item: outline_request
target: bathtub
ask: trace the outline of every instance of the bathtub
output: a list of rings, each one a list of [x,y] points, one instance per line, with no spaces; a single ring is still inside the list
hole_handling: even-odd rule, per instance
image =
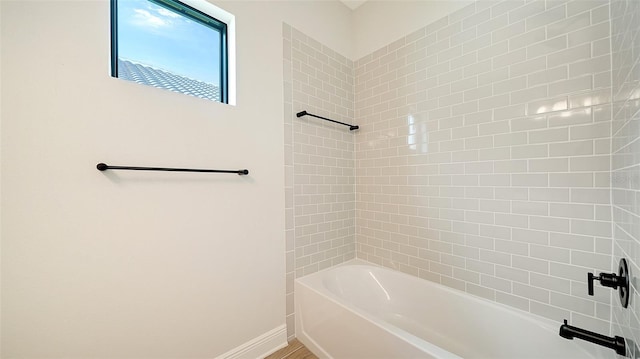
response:
[[[599,350],[594,347],[587,351],[581,342],[562,339],[558,334],[560,324],[514,309],[435,283],[385,268],[363,264],[346,264],[300,278],[295,281],[296,337],[319,357],[341,359],[440,358],[546,358],[595,358]],[[614,353],[604,353],[609,357]]]

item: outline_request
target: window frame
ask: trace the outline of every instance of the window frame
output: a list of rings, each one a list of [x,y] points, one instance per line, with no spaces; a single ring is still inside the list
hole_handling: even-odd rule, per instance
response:
[[[220,103],[229,104],[229,63],[228,24],[196,8],[178,0],[147,0],[147,1],[171,11],[177,12],[186,18],[208,27],[219,32],[221,36],[219,52],[220,56],[220,82],[219,86],[220,92]],[[111,32],[111,76],[118,79],[118,0],[110,0]]]

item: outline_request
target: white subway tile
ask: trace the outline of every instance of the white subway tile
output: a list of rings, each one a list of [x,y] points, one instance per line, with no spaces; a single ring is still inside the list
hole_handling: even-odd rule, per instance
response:
[[[480,211],[492,212],[496,212],[509,213],[510,211],[510,205],[509,201],[501,200],[479,200],[479,207]],[[493,216],[490,217],[484,214],[485,221],[482,223],[490,223],[486,221],[490,218],[491,222],[493,221]],[[470,211],[465,213],[471,213]],[[479,212],[482,213],[484,212]],[[474,221],[477,222],[479,221]]]
[[[497,278],[492,276],[482,275],[481,278],[481,285],[490,288],[500,291],[510,293],[511,291],[511,282],[506,280]]]
[[[521,297],[498,291],[496,294],[496,298],[495,300],[499,303],[525,311],[529,311],[529,300]]]
[[[590,139],[605,138],[610,137],[610,127],[609,123],[603,122],[598,123],[590,124],[579,126],[575,126],[571,128],[570,132],[570,136],[571,140],[579,140]]]
[[[586,27],[590,25],[590,12],[584,12],[579,14],[557,21],[546,26],[547,36],[552,37],[558,36]]]
[[[549,215],[548,203],[521,201],[511,201],[511,209],[512,213],[516,214],[535,215],[542,215],[544,216]]]
[[[558,202],[568,202],[570,197],[570,193],[569,189],[547,188],[529,188],[529,199],[533,201]]]
[[[539,56],[546,55],[557,52],[563,50],[567,48],[567,36],[560,36],[555,38],[554,38],[537,43],[527,46],[527,58],[531,59]]]
[[[521,145],[527,143],[527,132],[512,132],[508,134],[494,135],[494,146],[498,147],[516,145]]]
[[[480,283],[480,274],[478,273],[463,269],[459,268],[453,268],[453,277],[464,281],[473,283],[478,284]]]
[[[491,9],[486,9],[466,17],[462,19],[462,29],[468,29],[491,19]]]
[[[512,263],[513,267],[538,273],[548,274],[549,270],[549,262],[545,260],[542,260],[529,257],[525,257],[516,255],[512,255]]]
[[[540,1],[533,1],[523,6],[516,8],[510,11],[509,12],[509,22],[512,23],[533,16],[542,12],[545,10],[545,6],[544,2]]]
[[[551,291],[552,299],[554,294],[561,293],[569,294],[570,292],[571,284],[569,280],[552,276],[535,273],[530,273],[530,285]],[[560,249],[551,247],[537,246],[533,245],[532,248],[537,247],[536,251],[541,253],[544,256],[557,250],[560,250],[556,256],[562,260],[557,260],[549,259],[558,262],[565,262],[569,261],[569,251],[565,249]],[[551,257],[555,257],[552,254]]]
[[[497,199],[524,200],[527,200],[529,197],[527,188],[496,188],[494,196]]]
[[[568,16],[572,16],[583,12],[588,11],[601,6],[607,3],[603,0],[582,0],[580,1],[573,1],[567,4],[567,12]]]
[[[595,57],[601,56],[610,53],[611,49],[610,38],[604,38],[599,40],[591,42],[592,52],[592,56]]]
[[[609,171],[610,167],[610,156],[606,155],[598,156],[575,157],[570,159],[570,171],[574,172],[583,171]]]
[[[571,202],[576,203],[581,203],[604,204],[609,204],[609,191],[605,189],[586,189],[572,188],[571,191]]]
[[[548,303],[550,296],[549,291],[541,288],[533,287],[525,284],[517,283],[513,283],[513,294],[531,299],[540,302]],[[532,304],[535,302],[531,302]]]
[[[476,61],[472,64],[468,65],[464,67],[464,71],[463,73],[464,77],[469,77],[488,72],[492,70],[492,59],[487,59],[483,61]],[[477,58],[477,52],[473,52],[467,55],[471,57]]]
[[[530,228],[535,229],[556,232],[561,232],[568,233],[570,228],[570,221],[567,219],[561,218],[532,216],[529,218]]]
[[[566,295],[554,292],[551,292],[551,304],[565,309],[591,316],[595,316],[595,304],[592,300],[588,300],[577,298],[573,296]]]
[[[502,67],[489,72],[482,73],[478,75],[478,85],[481,86],[491,84],[498,82],[505,81],[509,78],[509,72],[508,67]]]
[[[609,271],[611,264],[611,259],[609,255],[606,255],[593,253],[578,251],[572,251],[571,256],[571,264],[584,267],[591,268],[595,268],[604,271]]]
[[[478,63],[477,60],[477,52],[472,52],[450,59],[450,69],[452,70],[462,68],[464,77],[469,77],[467,71],[467,67]]]
[[[523,77],[519,77],[493,83],[493,94],[497,95],[505,93],[510,93],[526,87],[526,77],[522,76]]]
[[[577,108],[589,106],[606,104],[611,102],[611,95],[609,89],[600,89],[585,93],[575,94],[569,95],[569,108]],[[594,112],[594,120],[596,116],[599,118],[606,118],[606,122],[610,120],[610,110],[604,111],[598,111],[597,108],[592,108]],[[603,112],[607,114],[604,117],[602,114]]]
[[[545,85],[539,85],[541,86],[530,87],[526,89],[522,90],[516,91],[511,92],[511,104],[526,103],[530,101],[544,98],[548,97],[547,86]]]
[[[604,3],[602,6],[595,8],[591,10],[591,20],[592,24],[596,24],[604,21],[608,21],[610,16],[609,13],[609,8],[608,3]]]
[[[484,287],[478,286],[467,282],[466,287],[467,292],[473,295],[479,296],[490,300],[495,301],[495,290]]]
[[[608,55],[601,56],[573,63],[569,65],[569,76],[572,78],[590,74],[609,71],[611,69],[610,56]]]
[[[527,173],[523,174],[511,174],[511,182],[512,186],[517,187],[548,187],[548,174],[540,174]]]
[[[574,141],[563,143],[553,143],[549,144],[549,154],[551,157],[562,156],[569,156],[592,155],[594,152],[594,142],[590,140],[585,140],[583,141]]]
[[[466,198],[493,198],[493,188],[477,187],[466,187],[464,191],[464,194]]]
[[[589,59],[591,56],[591,48],[590,44],[582,44],[582,45],[571,47],[565,50],[550,54],[547,57],[547,66],[551,68],[576,62],[582,60]]]
[[[514,64],[510,64],[509,71],[511,77],[515,77],[519,76],[526,75],[546,69],[546,58],[542,56],[533,59],[518,63]]]
[[[537,15],[526,18],[527,29],[528,31],[532,29],[538,28],[566,18],[566,11],[565,6],[557,6]]]
[[[481,36],[463,43],[463,53],[465,54],[479,50],[490,46],[492,42],[491,38],[491,34],[485,34]],[[488,58],[483,58],[478,60],[485,60]]]
[[[565,204],[555,203],[550,205],[550,215],[558,217],[563,217],[579,219],[594,219],[594,207],[590,205],[576,204]]]
[[[559,66],[527,75],[528,85],[533,86],[542,84],[546,85],[552,82],[568,79],[568,75],[567,66]],[[551,107],[555,110],[563,110],[560,108]]]
[[[465,149],[475,149],[492,148],[493,146],[493,136],[481,136],[483,137],[479,137],[469,138],[465,139]]]
[[[538,114],[543,114],[551,112],[559,111],[563,111],[568,109],[568,102],[566,96],[562,96],[554,99],[548,99],[535,101],[527,103],[527,110],[526,114],[530,116],[534,116]]]
[[[594,236],[608,237],[611,236],[611,223],[607,222],[583,220],[573,219],[575,220],[571,220],[571,225],[572,233]]]
[[[547,159],[535,159],[529,160],[529,172],[567,172],[569,169],[569,160],[565,158],[549,158]]]
[[[535,144],[537,145],[514,146],[511,147],[511,159],[524,159],[546,157],[549,155],[548,145],[544,144]]]
[[[529,131],[529,144],[543,143],[560,142],[565,142],[569,140],[569,132],[568,128],[553,128],[555,129],[550,129],[534,131]]]
[[[492,39],[493,43],[497,43],[503,41],[508,40],[508,39],[521,34],[526,31],[526,25],[525,21],[519,21],[510,25],[497,29],[492,32]]]
[[[479,227],[479,235],[487,237],[491,237],[495,239],[501,239],[505,240],[510,241],[511,237],[511,229],[507,227],[493,225],[489,225],[481,224]]]
[[[593,86],[592,84],[593,80],[592,76],[584,76],[576,78],[557,82],[549,84],[549,96],[557,96],[563,94],[569,94],[569,93],[587,90],[591,90]]]
[[[475,272],[482,274],[484,273],[485,274],[494,275],[495,267],[495,265],[490,263],[482,262],[478,260],[467,258],[466,261],[466,269]]]
[[[502,278],[512,281],[528,284],[529,282],[529,272],[522,270],[513,268],[508,266],[496,265],[495,270],[496,276]]]
[[[589,272],[591,267],[583,267],[564,263],[550,262],[550,274],[556,277],[568,279],[574,281],[584,281],[586,271]]]
[[[505,93],[505,94],[481,98],[479,99],[478,104],[478,109],[481,111],[490,110],[496,108],[508,106],[510,103],[510,98],[509,94]],[[480,87],[482,88],[489,87],[488,93],[493,93],[492,85],[487,85]],[[498,120],[505,119],[499,117],[495,119],[497,119]]]
[[[493,69],[496,69],[525,61],[527,57],[526,49],[521,48],[502,55],[497,56],[492,59],[492,63]]]
[[[542,129],[547,127],[547,120],[545,116],[535,116],[533,117],[525,117],[512,119],[510,122],[512,131],[524,131],[538,129]],[[519,111],[522,111],[523,107],[519,107]]]
[[[528,228],[528,216],[508,214],[496,213],[495,216],[495,224],[514,227],[524,228]]]
[[[462,28],[462,24],[459,20],[455,22],[450,24],[444,27],[437,31],[438,40],[442,40],[452,36],[454,34],[460,32]]]
[[[593,187],[594,185],[593,175],[590,173],[550,173],[549,183],[550,187]]]
[[[491,14],[492,18],[505,14],[507,14],[512,10],[520,7],[525,4],[525,0],[515,0],[513,1],[501,1],[491,7]]]
[[[594,250],[594,238],[591,236],[585,236],[573,234],[561,233],[550,233],[550,245],[555,247],[559,247],[578,250],[585,251],[589,252]]]
[[[587,42],[591,42],[603,38],[610,37],[610,25],[608,21],[594,25],[572,32],[568,34],[568,40],[569,48]]]
[[[489,46],[477,49],[478,51],[478,60],[482,61],[508,52],[508,41],[504,40],[499,42],[494,43]]]
[[[549,233],[542,231],[525,229],[513,228],[512,231],[512,241],[516,242],[520,242],[533,243],[543,245],[548,245],[549,241]]]

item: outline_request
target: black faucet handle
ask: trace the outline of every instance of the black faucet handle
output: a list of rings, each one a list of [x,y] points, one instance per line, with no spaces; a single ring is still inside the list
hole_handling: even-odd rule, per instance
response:
[[[594,281],[598,280],[602,286],[611,288],[618,291],[621,304],[623,308],[627,308],[629,303],[630,291],[630,275],[627,262],[625,258],[621,258],[619,263],[618,274],[614,273],[600,273],[597,277],[592,273],[587,273],[588,293],[590,296],[594,296]]]
[[[594,283],[593,285],[594,280],[600,280],[600,277],[595,277],[592,272],[591,274],[589,271],[588,276],[588,295],[593,296],[594,294]]]

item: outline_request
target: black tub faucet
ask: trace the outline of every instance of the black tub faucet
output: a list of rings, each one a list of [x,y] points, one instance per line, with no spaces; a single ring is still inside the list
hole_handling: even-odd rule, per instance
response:
[[[615,350],[618,355],[627,356],[627,352],[626,348],[625,339],[619,336],[609,337],[593,332],[580,328],[568,325],[566,318],[564,324],[560,326],[559,333],[560,336],[566,339],[572,340],[576,338],[588,341],[592,343],[606,347]]]

